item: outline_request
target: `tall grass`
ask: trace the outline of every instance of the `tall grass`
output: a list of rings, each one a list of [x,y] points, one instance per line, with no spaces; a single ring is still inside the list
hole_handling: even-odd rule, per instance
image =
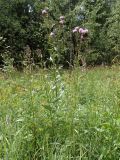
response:
[[[3,160],[119,160],[120,156],[120,68],[118,67],[112,68],[99,68],[88,70],[83,72],[78,69],[71,71],[54,70],[48,71],[42,71],[35,73],[19,73],[1,74],[0,77],[0,159]]]

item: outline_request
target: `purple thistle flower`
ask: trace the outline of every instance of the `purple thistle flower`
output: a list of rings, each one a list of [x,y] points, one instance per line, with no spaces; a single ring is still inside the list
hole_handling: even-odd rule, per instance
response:
[[[84,30],[83,28],[80,28],[79,31],[80,34],[83,34]]]

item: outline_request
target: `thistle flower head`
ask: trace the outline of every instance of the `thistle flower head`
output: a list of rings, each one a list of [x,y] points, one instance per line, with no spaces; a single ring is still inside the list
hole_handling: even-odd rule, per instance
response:
[[[74,28],[75,30],[79,31],[79,26],[78,26]]]
[[[59,24],[63,25],[64,24],[64,20],[60,20],[59,23]]]
[[[88,32],[87,28],[86,30],[85,28],[82,32],[82,34],[87,34]]]
[[[48,13],[46,9],[42,10],[42,15],[47,15]]]
[[[79,33],[82,34],[83,34],[84,30],[83,28],[79,28]]]
[[[66,18],[64,16],[60,16],[60,20],[64,20]]]
[[[77,29],[73,29],[72,32],[75,33],[77,32]]]

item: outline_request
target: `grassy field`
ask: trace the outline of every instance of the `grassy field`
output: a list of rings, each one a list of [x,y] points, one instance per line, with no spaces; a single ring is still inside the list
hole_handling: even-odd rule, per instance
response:
[[[1,73],[0,76],[0,160],[119,160],[120,158],[120,67],[115,67],[109,68],[96,68],[87,70],[83,72],[78,69],[71,71],[54,70],[50,71],[40,71],[36,73],[15,73],[13,72],[5,74]]]

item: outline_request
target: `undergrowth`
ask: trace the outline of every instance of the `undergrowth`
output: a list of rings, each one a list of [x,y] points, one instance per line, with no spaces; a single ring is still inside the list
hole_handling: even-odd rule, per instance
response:
[[[96,68],[84,71],[83,72],[79,69],[65,71],[61,70],[40,71],[36,73],[18,73],[12,72],[8,74],[4,73],[0,73],[0,159],[3,160],[119,160],[120,156],[120,67],[113,67],[111,68]]]

